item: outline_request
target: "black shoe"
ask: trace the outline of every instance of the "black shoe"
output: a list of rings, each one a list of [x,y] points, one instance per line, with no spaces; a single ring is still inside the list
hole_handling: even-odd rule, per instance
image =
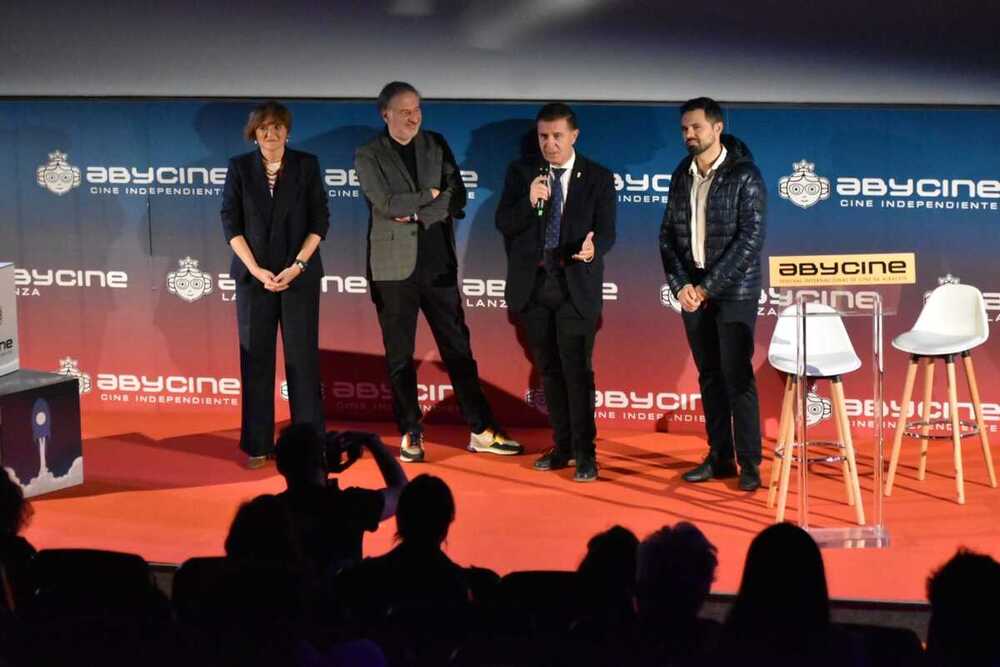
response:
[[[249,470],[253,470],[262,468],[267,465],[270,457],[269,455],[258,455],[260,456],[249,455],[244,464],[245,468]]]
[[[761,480],[757,464],[747,462],[740,465],[740,470],[738,486],[740,490],[751,492],[757,490],[761,485]]]
[[[532,465],[535,470],[545,471],[556,470],[568,467],[570,463],[574,463],[574,459],[572,455],[561,451],[553,447],[536,460]]]
[[[721,463],[709,456],[703,462],[703,463],[682,475],[682,479],[687,482],[694,483],[704,482],[713,479],[731,478],[737,476],[737,470],[735,464],[731,462]]]
[[[598,480],[598,468],[595,460],[591,458],[583,459],[577,462],[575,473],[573,477],[573,482],[593,482]]]

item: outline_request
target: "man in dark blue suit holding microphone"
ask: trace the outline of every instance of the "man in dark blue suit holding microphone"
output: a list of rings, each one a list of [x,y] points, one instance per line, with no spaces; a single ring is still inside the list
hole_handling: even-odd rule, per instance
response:
[[[576,153],[573,147],[580,132],[573,110],[564,103],[545,104],[536,116],[536,129],[542,157],[515,161],[508,169],[504,191],[496,213],[496,225],[505,238],[508,257],[506,296],[508,307],[522,326],[543,384],[555,446],[533,463],[537,470],[557,470],[575,462],[575,482],[595,482],[598,474],[595,443],[593,347],[602,306],[604,256],[615,243],[616,207],[612,172]]]

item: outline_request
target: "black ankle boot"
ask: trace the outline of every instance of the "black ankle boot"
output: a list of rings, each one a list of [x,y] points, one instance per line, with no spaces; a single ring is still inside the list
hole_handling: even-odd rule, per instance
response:
[[[751,492],[759,488],[761,484],[761,480],[759,471],[759,467],[756,463],[748,462],[744,462],[740,464],[740,470],[738,486],[741,490]]]
[[[705,458],[702,464],[683,474],[682,477],[686,482],[697,483],[704,482],[713,479],[718,479],[736,476],[737,472],[736,467],[732,462],[720,462],[710,455]]]

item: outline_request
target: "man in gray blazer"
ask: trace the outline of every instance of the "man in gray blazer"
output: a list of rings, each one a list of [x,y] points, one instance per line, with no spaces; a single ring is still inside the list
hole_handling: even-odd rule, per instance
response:
[[[402,437],[400,459],[405,462],[424,461],[422,415],[417,397],[417,378],[413,360],[418,311],[423,311],[449,375],[463,415],[471,429],[469,451],[507,455],[521,454],[522,446],[504,435],[497,425],[480,386],[477,365],[473,357],[458,288],[453,219],[462,217],[467,194],[452,152],[441,134],[421,130],[420,94],[411,84],[393,81],[383,88],[378,98],[378,110],[386,125],[386,132],[356,150],[355,163],[358,178],[369,205],[368,274],[381,328],[392,391],[394,414]]]

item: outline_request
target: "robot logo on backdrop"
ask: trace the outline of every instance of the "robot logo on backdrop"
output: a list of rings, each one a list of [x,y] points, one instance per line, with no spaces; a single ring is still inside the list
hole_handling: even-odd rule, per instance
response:
[[[92,381],[90,375],[81,371],[78,365],[78,360],[67,357],[59,360],[60,367],[55,373],[68,377],[75,377],[78,381],[80,396],[92,392]]]
[[[548,414],[547,404],[544,390],[540,388],[530,388],[525,391],[525,402],[530,406],[536,409],[543,414]]]
[[[279,395],[282,401],[289,401],[289,392],[287,380],[283,380],[279,386]],[[322,400],[325,400],[327,393],[325,384],[321,382],[320,385],[320,395]]]
[[[670,288],[668,284],[663,284],[660,289],[660,301],[663,306],[671,309],[677,313],[681,313],[681,306],[679,301]]]
[[[49,162],[38,167],[36,171],[38,185],[45,188],[54,194],[61,196],[80,185],[81,181],[80,170],[67,162],[68,154],[56,150],[49,154]]]
[[[945,275],[937,278],[937,286],[939,287],[943,285],[956,285],[961,284],[961,280],[958,276],[953,276],[950,272]],[[929,298],[931,293],[934,290],[927,290],[922,297],[925,302]]]
[[[806,422],[808,426],[814,426],[825,420],[829,419],[832,413],[832,404],[830,400],[822,397],[811,388],[806,397]]]
[[[814,164],[804,159],[793,163],[793,174],[780,178],[778,188],[779,196],[790,201],[795,205],[804,209],[810,208],[817,203],[830,197],[831,189],[829,180],[816,174]]]
[[[197,301],[213,292],[213,280],[210,274],[199,269],[199,261],[188,256],[178,261],[179,269],[167,273],[167,291],[189,304]]]

